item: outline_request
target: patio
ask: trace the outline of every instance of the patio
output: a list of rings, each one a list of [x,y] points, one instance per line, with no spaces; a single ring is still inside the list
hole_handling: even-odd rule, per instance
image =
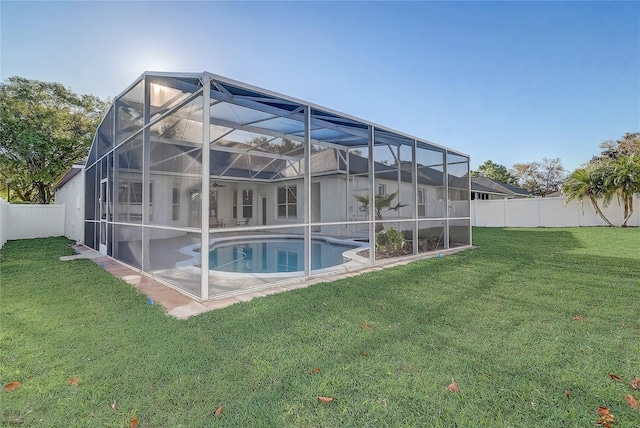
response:
[[[308,287],[315,284],[334,281],[358,275],[370,271],[402,265],[417,260],[417,258],[392,259],[385,262],[380,262],[375,266],[365,266],[349,271],[336,271],[282,282],[277,284],[269,283],[264,283],[258,286],[237,289],[233,288],[231,293],[227,292],[225,297],[217,297],[203,301],[185,294],[184,290],[175,288],[168,282],[161,279],[144,274],[93,249],[83,245],[74,245],[77,254],[73,256],[64,256],[59,259],[66,261],[83,258],[90,259],[112,275],[125,281],[133,286],[140,292],[147,296],[151,303],[161,305],[168,315],[180,319],[185,319],[212,310],[223,308],[236,303],[249,301],[255,298],[292,290]],[[466,248],[457,248],[430,254],[425,258],[445,256],[456,253]],[[229,291],[224,287],[211,286],[210,295],[218,295],[220,291]],[[167,277],[164,272],[162,278]],[[181,279],[175,276],[176,281]]]

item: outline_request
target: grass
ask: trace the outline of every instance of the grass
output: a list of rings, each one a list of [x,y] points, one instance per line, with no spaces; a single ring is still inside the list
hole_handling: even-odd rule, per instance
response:
[[[0,408],[1,426],[129,427],[135,418],[139,427],[279,427],[386,426],[468,427],[595,426],[598,405],[609,407],[616,418],[616,427],[640,427],[640,413],[624,403],[624,393],[640,397],[628,384],[640,371],[640,229],[577,228],[573,229],[474,229],[474,250],[254,300],[180,321],[169,317],[129,285],[114,278],[88,260],[61,262],[57,257],[71,253],[67,239],[10,241],[1,252],[0,382],[20,381],[23,387],[1,395]],[[335,396],[333,404],[318,403],[317,396]],[[462,392],[447,391],[453,377]],[[67,385],[70,377],[78,377],[79,386]],[[623,383],[610,379],[609,374],[621,375]],[[222,415],[213,416],[218,407],[225,406]],[[584,321],[572,320],[575,315],[584,315]]]

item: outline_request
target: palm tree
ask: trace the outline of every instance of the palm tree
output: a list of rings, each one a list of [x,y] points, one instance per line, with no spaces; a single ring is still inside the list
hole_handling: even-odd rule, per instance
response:
[[[375,220],[383,220],[383,213],[391,210],[396,211],[401,208],[407,206],[407,204],[399,202],[394,205],[391,204],[398,194],[397,190],[387,195],[376,195],[374,199]],[[353,195],[363,206],[364,210],[368,209],[370,201],[370,197],[368,193],[363,195]],[[383,230],[382,224],[376,224],[376,232]]]
[[[610,220],[604,214],[598,204],[598,198],[603,199],[604,206],[607,206],[612,197],[612,193],[605,184],[605,178],[607,175],[607,166],[603,164],[590,164],[585,167],[577,169],[570,174],[565,181],[562,187],[562,191],[566,198],[566,202],[574,200],[580,204],[585,197],[589,198],[597,213],[609,226],[614,227]]]
[[[630,156],[621,156],[610,161],[610,172],[605,179],[605,185],[622,198],[624,205],[624,219],[621,226],[626,227],[629,219],[633,213],[633,195],[640,192],[640,158],[632,155]]]

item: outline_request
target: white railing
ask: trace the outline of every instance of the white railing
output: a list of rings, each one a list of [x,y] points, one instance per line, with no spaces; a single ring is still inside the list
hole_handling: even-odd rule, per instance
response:
[[[37,238],[60,236],[65,236],[65,205],[52,205],[10,204],[0,198],[0,248],[9,240]]]
[[[547,198],[505,199],[493,200],[477,200],[471,201],[471,218],[473,226],[494,227],[569,227],[592,226],[606,226],[605,222],[597,214],[590,201],[586,198],[581,205],[573,201],[565,203],[565,197],[549,197]],[[615,198],[605,209],[600,202],[600,207],[607,218],[615,225],[620,225],[624,217],[624,208]],[[634,213],[626,224],[630,226],[640,226],[640,198],[634,197]]]

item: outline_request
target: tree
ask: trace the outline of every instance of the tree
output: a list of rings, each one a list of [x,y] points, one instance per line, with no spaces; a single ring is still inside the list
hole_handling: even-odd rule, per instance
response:
[[[594,156],[586,166],[578,169],[571,174],[563,186],[563,191],[568,200],[580,200],[584,197],[589,197],[597,212],[609,225],[614,226],[603,214],[597,203],[598,199],[602,200],[604,207],[615,197],[624,204],[624,217],[620,227],[626,227],[629,219],[633,213],[633,196],[640,193],[640,133],[626,133],[621,140],[609,140],[600,145],[603,150],[599,156]]]
[[[630,154],[630,156],[619,156],[607,162],[608,172],[605,176],[604,183],[609,192],[614,193],[622,200],[624,207],[624,218],[621,226],[626,227],[629,219],[633,213],[633,195],[640,192],[640,158]]]
[[[72,164],[85,158],[98,124],[108,104],[94,95],[77,95],[59,83],[45,82],[18,77],[12,77],[0,84],[0,174],[11,181],[11,188],[21,200],[49,204],[53,195],[53,185]]]
[[[514,164],[510,172],[517,178],[520,185],[534,194],[543,197],[551,193],[558,191],[565,177],[566,171],[562,165],[559,158],[550,159],[545,157],[541,162],[537,161],[526,163],[518,163]]]
[[[587,166],[577,169],[570,174],[562,185],[562,191],[566,198],[566,203],[574,199],[580,205],[585,197],[589,198],[597,214],[610,226],[614,226],[610,220],[603,213],[598,203],[598,199],[602,199],[605,207],[607,206],[612,197],[611,192],[606,189],[604,182],[605,182],[606,172],[602,165],[588,164]]]
[[[605,159],[614,159],[623,156],[636,156],[640,157],[640,132],[633,133],[625,133],[621,139],[617,140],[607,140],[600,145],[600,148],[603,149],[600,155],[593,158],[592,161],[595,161]]]
[[[383,220],[383,213],[391,210],[396,211],[401,208],[407,206],[407,204],[399,202],[394,205],[392,205],[393,200],[398,196],[398,192],[393,192],[386,195],[375,195],[374,200],[375,220]],[[362,195],[353,195],[359,202],[363,204],[364,209],[367,210],[369,206],[370,200],[369,194]],[[382,224],[376,224],[376,232],[383,230]]]
[[[473,177],[484,176],[497,181],[508,184],[516,186],[518,185],[518,179],[512,174],[508,170],[504,165],[494,163],[490,160],[488,160],[478,167],[477,171],[471,171],[471,176]]]

